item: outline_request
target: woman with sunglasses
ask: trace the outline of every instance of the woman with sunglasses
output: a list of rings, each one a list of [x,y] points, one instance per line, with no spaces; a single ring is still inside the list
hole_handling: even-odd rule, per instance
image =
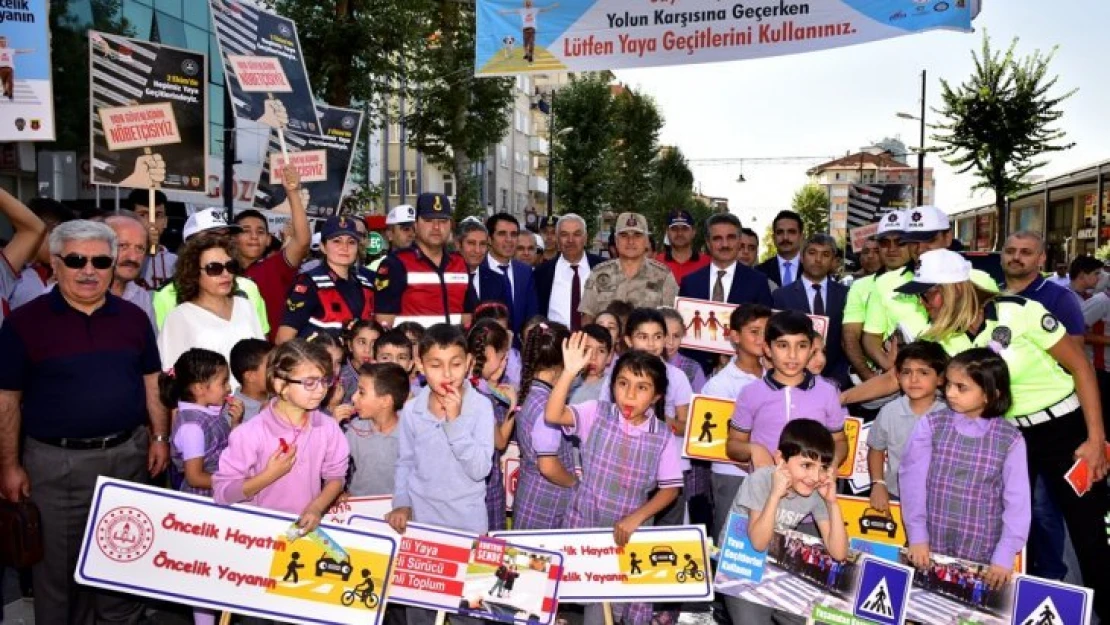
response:
[[[189,239],[180,252],[175,270],[174,280],[177,286],[177,306],[168,314],[158,338],[158,344],[164,370],[169,369],[181,354],[192,347],[208,349],[229,358],[232,347],[240,340],[248,338],[265,338],[256,309],[235,286],[235,278],[240,272],[240,264],[233,258],[230,240],[225,236],[213,233],[203,233]]]
[[[1064,326],[1038,302],[1013,295],[991,293],[973,282],[970,263],[957,253],[942,249],[923,253],[914,279],[894,290],[905,296],[917,296],[927,313],[930,323],[918,338],[938,342],[952,357],[974,347],[987,347],[999,354],[1009,367],[1012,405],[1005,417],[1020,429],[1028,447],[1030,477],[1041,477],[1063,514],[1074,544],[1085,583],[1095,589],[1095,611],[1104,620],[1110,617],[1110,576],[1105,575],[1105,563],[1110,561],[1110,549],[1105,522],[1108,513],[1106,442],[1097,382],[1093,368],[1076,342],[1068,339]],[[896,371],[890,371],[842,394],[843,404],[866,400],[898,390]],[[1088,462],[1091,490],[1080,497],[1064,478],[1078,458]],[[1038,556],[1035,550],[1029,556],[1035,560]]]

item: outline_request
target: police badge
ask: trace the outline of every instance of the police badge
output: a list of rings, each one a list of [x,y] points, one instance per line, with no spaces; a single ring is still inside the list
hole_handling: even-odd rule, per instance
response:
[[[1012,339],[1012,334],[1010,329],[1005,326],[998,326],[992,331],[991,340],[998,343],[1003,349],[1008,348]]]
[[[1050,333],[1055,331],[1059,325],[1059,321],[1050,313],[1047,313],[1042,317],[1041,324],[1043,330]]]

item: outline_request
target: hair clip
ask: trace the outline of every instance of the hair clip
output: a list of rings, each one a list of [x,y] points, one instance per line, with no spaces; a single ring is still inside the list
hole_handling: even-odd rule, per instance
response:
[[[166,371],[166,375],[172,379],[176,377],[175,369],[176,368],[172,367],[170,369]]]
[[[998,341],[992,340],[988,344],[988,348],[992,351],[997,355],[1001,355],[1002,351],[1006,348]]]
[[[549,328],[548,324],[545,322],[538,322],[537,327],[544,331],[548,330]]]

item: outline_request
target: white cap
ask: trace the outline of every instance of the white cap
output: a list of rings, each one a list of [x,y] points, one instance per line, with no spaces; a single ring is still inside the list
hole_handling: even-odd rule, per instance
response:
[[[412,205],[402,204],[391,209],[387,216],[386,225],[397,225],[415,223],[415,209]]]
[[[320,232],[315,232],[312,236],[311,242],[310,246],[312,250],[317,251],[321,248],[322,242],[322,236]]]
[[[880,218],[877,231],[875,237],[878,238],[888,234],[900,234],[904,232],[907,214],[902,210],[891,210]]]
[[[534,238],[535,236],[537,250],[541,251],[545,251],[545,244],[542,236],[537,233],[533,233]]]
[[[972,264],[958,253],[943,249],[929,251],[921,255],[919,259],[920,263],[912,281],[895,289],[898,293],[915,294],[920,294],[925,292],[933,286],[940,284],[955,284],[971,280]]]
[[[188,217],[183,229],[183,239],[186,240],[199,233],[211,230],[221,229],[225,229],[232,233],[241,231],[241,227],[235,224],[229,224],[225,216],[224,209],[218,208],[207,208],[195,212]]]
[[[950,226],[948,215],[935,206],[926,205],[917,207],[906,209],[906,218],[903,233],[903,239],[919,242],[931,240],[937,233],[949,230]]]

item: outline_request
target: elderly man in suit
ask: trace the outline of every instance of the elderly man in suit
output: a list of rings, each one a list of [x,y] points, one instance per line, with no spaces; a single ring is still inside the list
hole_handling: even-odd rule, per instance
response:
[[[587,224],[583,218],[575,214],[565,214],[555,224],[556,241],[560,251],[557,256],[543,263],[535,269],[534,280],[538,292],[539,314],[544,314],[551,321],[561,323],[574,330],[581,329],[581,314],[578,310],[586,281],[591,273],[591,269],[604,262],[603,258],[585,251],[588,234]]]
[[[775,291],[773,295],[774,309],[790,310],[828,317],[829,321],[825,343],[827,362],[822,375],[836,381],[843,387],[848,387],[848,362],[842,347],[842,329],[844,308],[847,300],[848,289],[830,276],[836,266],[838,248],[835,239],[825,233],[811,235],[801,249],[801,274],[798,280]]]
[[[519,336],[524,323],[539,311],[532,266],[515,259],[518,239],[521,234],[518,220],[509,213],[496,213],[488,218],[485,225],[489,236],[489,249],[485,262],[479,265],[477,275],[471,281],[467,312],[472,312],[477,303],[484,301],[500,301],[508,307],[511,315],[511,328]],[[532,236],[531,232],[525,232],[523,236]]]

